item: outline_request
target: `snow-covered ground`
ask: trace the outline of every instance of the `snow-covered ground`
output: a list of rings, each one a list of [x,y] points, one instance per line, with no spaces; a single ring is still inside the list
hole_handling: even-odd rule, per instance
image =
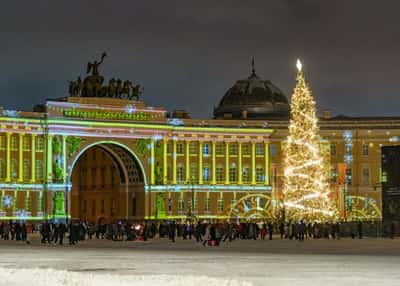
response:
[[[400,255],[400,240],[378,240],[370,239],[359,241],[355,240],[327,241],[307,241],[303,243],[292,241],[238,241],[231,244],[225,244],[218,248],[204,248],[192,241],[179,241],[173,245],[165,241],[141,242],[117,242],[103,241],[85,242],[77,246],[60,246],[48,245],[44,246],[34,242],[30,245],[13,242],[0,242],[0,285],[30,285],[35,286],[76,285],[95,286],[112,285],[180,285],[184,286],[245,285],[353,285],[400,285]]]

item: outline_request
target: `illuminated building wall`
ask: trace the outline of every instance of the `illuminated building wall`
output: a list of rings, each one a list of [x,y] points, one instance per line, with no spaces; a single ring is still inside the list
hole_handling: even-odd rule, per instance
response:
[[[274,130],[264,127],[264,121],[244,126],[236,122],[189,120],[167,119],[165,109],[148,107],[142,102],[105,98],[68,98],[68,101],[48,101],[42,112],[18,112],[2,111],[0,135],[0,180],[1,198],[0,219],[19,219],[32,220],[78,218],[97,220],[102,217],[107,220],[120,219],[149,219],[184,218],[189,215],[204,218],[228,219],[243,216],[248,208],[255,213],[251,217],[261,217],[263,213],[256,213],[262,202],[264,206],[272,195],[269,174],[269,139]],[[98,176],[99,169],[108,168],[113,165],[118,171],[118,183],[112,184]],[[96,165],[88,165],[82,171],[82,158],[96,152],[95,148],[106,157]],[[262,195],[262,199],[244,201],[244,196]],[[91,181],[91,190],[83,181]],[[82,172],[86,172],[86,179],[80,179]]]
[[[230,120],[170,119],[163,108],[148,107],[142,102],[105,98],[69,98],[68,101],[48,101],[42,112],[20,112],[0,110],[0,220],[16,219],[37,220],[72,217],[82,217],[93,220],[103,217],[107,220],[118,219],[151,219],[184,218],[188,216],[219,219],[236,218],[247,219],[275,217],[277,205],[282,189],[282,154],[281,143],[286,138],[288,121],[282,120]],[[350,219],[374,219],[380,217],[381,199],[380,146],[397,145],[400,134],[400,118],[321,118],[320,123],[321,136],[330,142],[331,187],[335,189],[341,208],[341,216]],[[98,164],[87,169],[87,180],[92,183],[91,173],[95,168],[97,189],[85,190],[74,175],[86,153],[93,152],[94,148],[105,152],[106,160],[97,160]],[[111,180],[109,171],[103,189],[101,181],[101,168],[117,169],[114,186],[107,180]],[[85,197],[87,202],[85,216],[82,212]],[[92,205],[95,199],[95,210],[93,216]],[[105,199],[102,208],[102,195]]]

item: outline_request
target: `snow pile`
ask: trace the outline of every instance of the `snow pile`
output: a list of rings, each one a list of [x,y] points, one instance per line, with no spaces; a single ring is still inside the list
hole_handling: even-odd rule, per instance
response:
[[[162,275],[119,275],[84,272],[86,273],[49,269],[8,269],[0,267],[0,286],[18,286],[22,285],[43,286],[104,286],[108,285],[129,286],[135,285],[136,286],[160,285],[167,286],[189,286],[193,285],[197,286],[202,285],[212,286],[216,285],[221,286],[252,286],[252,283],[234,280],[216,278],[212,278],[204,276],[184,276]]]

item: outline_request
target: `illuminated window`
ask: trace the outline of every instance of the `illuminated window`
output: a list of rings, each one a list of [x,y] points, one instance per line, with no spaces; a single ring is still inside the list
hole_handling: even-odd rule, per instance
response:
[[[190,178],[191,182],[196,182],[198,178],[198,168],[197,164],[191,164],[190,167]]]
[[[367,144],[363,144],[362,147],[362,155],[367,156],[368,156],[369,152],[369,145]]]
[[[23,177],[24,181],[25,181],[29,180],[30,174],[29,175],[30,167],[30,161],[26,159],[23,162]]]
[[[235,182],[237,179],[237,169],[235,164],[232,164],[229,169],[229,178],[230,182]]]
[[[183,142],[179,142],[178,144],[177,142],[177,154],[183,154],[184,152],[184,146]]]
[[[242,169],[242,178],[243,182],[249,182],[250,180],[250,168],[248,166],[244,166]]]
[[[222,182],[224,180],[223,167],[219,166],[217,166],[216,171],[216,181],[218,182]]]
[[[43,179],[43,164],[42,160],[36,160],[35,169],[36,181],[42,181]]]
[[[330,177],[331,183],[336,183],[337,181],[338,176],[338,172],[336,167],[332,167],[331,170]]]
[[[336,144],[331,144],[330,147],[330,154],[331,156],[335,156],[336,154]]]
[[[183,199],[179,199],[178,202],[178,210],[179,212],[183,212],[184,210],[184,201]]]
[[[18,164],[16,159],[12,159],[11,162],[11,176],[13,179],[17,178],[18,174]]]
[[[181,164],[177,166],[177,181],[179,182],[183,182],[184,180],[184,178],[185,174],[183,164],[182,166]]]
[[[0,135],[0,149],[5,149],[6,144],[5,143],[6,140],[5,137],[6,136]]]
[[[17,137],[18,136],[14,135],[12,136],[11,137],[11,149],[13,150],[17,150],[18,148],[18,142]]]
[[[5,162],[3,159],[0,159],[0,178],[3,179],[6,177],[6,173]]]
[[[256,181],[259,182],[263,182],[264,180],[264,171],[262,167],[258,166],[256,168]]]
[[[211,207],[211,202],[210,197],[206,197],[204,210],[207,212],[210,211]]]
[[[221,212],[222,211],[224,210],[224,202],[223,197],[220,197],[220,199],[218,199],[217,204],[217,210]]]
[[[347,184],[351,185],[352,183],[352,169],[350,168],[346,168],[346,180]]]
[[[206,144],[203,144],[203,155],[208,156],[210,152],[210,145],[208,143],[204,143]]]
[[[256,150],[256,155],[263,155],[264,153],[264,145],[260,143],[258,143],[256,144],[256,148],[255,152]]]
[[[173,152],[173,142],[168,142],[167,145],[167,153],[170,154]]]
[[[229,154],[232,155],[237,155],[238,153],[238,147],[237,143],[230,143],[229,146]]]
[[[216,155],[223,155],[224,153],[224,147],[222,143],[218,143],[217,145],[216,143]]]
[[[197,142],[190,142],[189,147],[189,153],[192,154],[197,154]]]
[[[42,137],[38,137],[37,139],[36,137],[36,151],[39,152],[43,152],[44,148],[44,141]]]
[[[25,136],[23,140],[23,150],[25,151],[29,151],[31,147],[30,145],[31,141],[30,141],[31,139],[29,137]]]
[[[277,148],[276,144],[270,144],[270,156],[276,156],[277,154]]]
[[[250,149],[248,144],[243,144],[242,147],[242,154],[245,155],[250,155]]]
[[[205,181],[209,181],[211,176],[210,174],[210,170],[208,166],[204,166],[203,169],[203,173],[202,171],[203,176],[203,180]]]
[[[362,184],[365,185],[369,185],[370,183],[370,172],[369,168],[362,168]]]

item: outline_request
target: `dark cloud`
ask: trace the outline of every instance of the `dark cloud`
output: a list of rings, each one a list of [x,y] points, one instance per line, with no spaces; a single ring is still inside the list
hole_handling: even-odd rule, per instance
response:
[[[236,80],[247,76],[250,72],[250,60],[255,56],[257,73],[272,81],[290,95],[293,89],[295,74],[294,63],[297,56],[304,60],[307,75],[320,108],[331,108],[337,113],[353,115],[398,115],[400,100],[398,95],[400,68],[400,34],[399,1],[344,1],[295,1],[287,0],[265,1],[47,1],[14,1],[3,3],[0,12],[0,104],[7,108],[28,109],[48,98],[65,96],[67,89],[67,81],[84,74],[86,62],[98,57],[104,49],[109,55],[101,69],[106,77],[114,76],[142,83],[145,87],[144,99],[148,104],[165,106],[170,110],[184,107],[197,117],[211,117],[212,110],[224,93]]]

